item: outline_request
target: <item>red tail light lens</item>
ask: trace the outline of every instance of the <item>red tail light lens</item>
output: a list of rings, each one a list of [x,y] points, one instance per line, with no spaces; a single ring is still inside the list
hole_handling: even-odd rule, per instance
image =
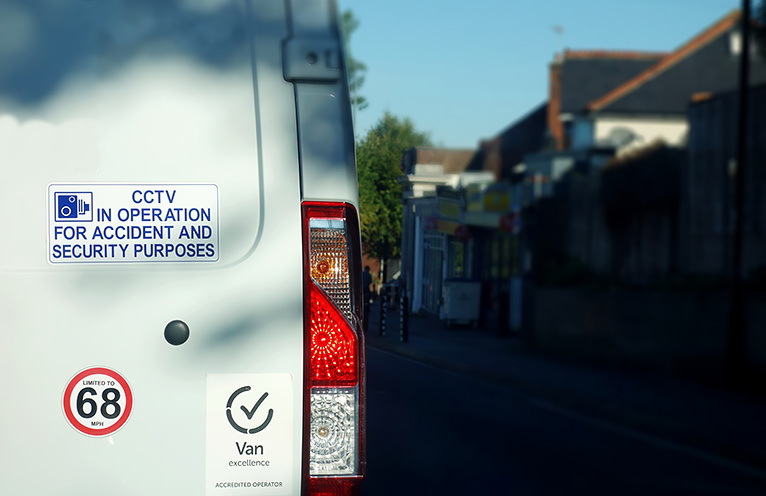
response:
[[[312,386],[339,387],[350,387],[355,385],[358,380],[357,338],[355,334],[338,310],[317,286],[312,283],[309,288],[310,298],[310,369]]]
[[[311,479],[310,486],[310,496],[344,496],[358,493],[358,481],[351,481],[343,479],[338,480],[330,479]]]

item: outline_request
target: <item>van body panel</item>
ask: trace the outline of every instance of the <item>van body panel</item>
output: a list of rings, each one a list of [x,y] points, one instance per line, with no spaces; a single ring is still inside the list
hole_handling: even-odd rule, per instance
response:
[[[0,494],[114,495],[157,494],[299,494],[304,478],[304,291],[301,202],[306,196],[358,204],[346,81],[286,81],[284,74],[284,45],[295,36],[295,18],[302,19],[340,48],[334,2],[305,3],[281,0],[168,2],[105,0],[97,2],[0,2],[19,43],[0,53],[0,163],[5,179],[0,185],[0,318],[3,340],[0,350],[0,386],[7,397],[0,405]],[[79,220],[61,221],[53,192],[66,191],[66,185],[93,194],[91,208],[97,208],[101,192],[153,190],[184,193],[184,185],[209,185],[215,189],[218,228],[215,260],[154,259],[129,263],[113,258],[55,263],[50,256],[50,242],[94,244],[92,224],[85,240],[58,238],[51,226],[87,227]],[[69,423],[65,410],[67,385],[79,372],[96,366],[114,370],[126,380],[133,395],[132,412],[120,429],[107,435],[87,435]],[[265,413],[273,409],[273,426],[287,418],[283,441],[268,436],[268,427],[258,433],[229,434],[243,443],[215,444],[210,435],[227,429],[227,405],[220,402],[238,377],[263,378],[265,384],[280,384],[257,409],[230,407],[239,421],[268,425]],[[222,468],[228,461],[241,460],[244,440],[258,447],[249,459],[267,460],[278,449],[279,469]],[[115,396],[81,393],[70,401],[87,417],[93,400],[99,412],[115,413],[117,406],[102,407]],[[260,472],[268,482],[277,473],[279,486],[216,488],[215,482],[255,481]],[[175,346],[166,339],[165,327],[176,320],[188,326],[188,340]],[[125,227],[154,224],[132,219]],[[235,474],[211,481],[212,474]],[[148,245],[167,241],[146,238]]]

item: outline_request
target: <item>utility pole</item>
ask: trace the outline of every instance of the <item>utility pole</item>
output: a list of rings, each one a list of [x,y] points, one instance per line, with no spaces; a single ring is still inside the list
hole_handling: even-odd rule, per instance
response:
[[[738,123],[734,193],[734,230],[732,244],[732,259],[730,279],[730,300],[726,341],[726,380],[729,385],[741,385],[744,378],[745,342],[745,332],[746,326],[743,278],[744,204],[744,191],[747,154],[748,116],[751,14],[750,0],[742,0],[741,19],[741,46],[738,100]]]

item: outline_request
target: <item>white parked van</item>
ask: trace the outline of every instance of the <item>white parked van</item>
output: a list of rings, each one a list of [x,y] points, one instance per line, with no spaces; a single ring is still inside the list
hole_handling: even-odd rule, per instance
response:
[[[329,0],[0,0],[0,330],[0,391],[0,495],[229,495],[356,494],[364,474],[364,363],[358,199],[351,114],[336,4]]]

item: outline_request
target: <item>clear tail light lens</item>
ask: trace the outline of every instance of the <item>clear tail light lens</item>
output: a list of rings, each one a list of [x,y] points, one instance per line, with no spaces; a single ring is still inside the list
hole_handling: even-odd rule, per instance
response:
[[[357,493],[364,473],[364,349],[361,328],[361,255],[358,218],[354,206],[342,203],[303,203],[306,310],[304,317],[306,330],[307,408],[307,464],[309,495],[348,495]]]
[[[355,391],[351,390],[334,390],[324,391],[318,390],[311,393],[310,470],[311,475],[355,475],[358,455],[358,432],[356,419],[358,411],[358,406]]]

